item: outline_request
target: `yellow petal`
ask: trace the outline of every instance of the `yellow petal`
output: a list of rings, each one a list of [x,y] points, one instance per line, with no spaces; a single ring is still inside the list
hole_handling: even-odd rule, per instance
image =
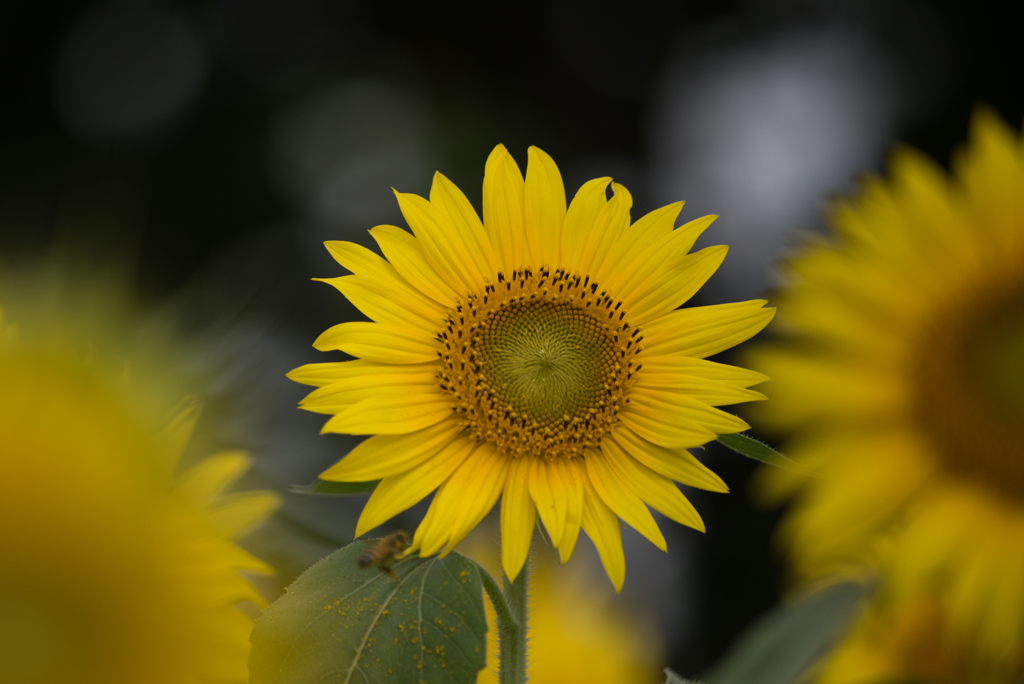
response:
[[[236,493],[225,496],[208,512],[209,520],[223,533],[232,538],[239,538],[268,517],[281,505],[281,496],[276,492],[264,490],[256,490]]]
[[[422,555],[431,555],[446,545],[442,557],[453,550],[465,537],[494,507],[502,491],[511,459],[498,453],[493,444],[484,442],[472,454],[453,474],[435,499],[442,498],[435,523],[442,528],[444,533],[429,535],[423,540]]]
[[[622,424],[648,441],[663,447],[674,449],[696,447],[716,439],[717,434],[699,424],[681,425],[671,413],[660,412],[653,415],[629,405],[619,415]]]
[[[339,433],[361,435],[384,434],[405,434],[429,427],[452,415],[453,409],[451,398],[434,389],[420,391],[411,388],[401,395],[388,394],[369,397],[349,407],[329,420],[322,429],[320,433]]]
[[[477,291],[482,284],[479,274],[475,269],[467,267],[466,250],[446,213],[427,200],[417,195],[395,192],[401,211],[417,239],[425,258],[433,269],[455,293],[461,296]]]
[[[387,375],[397,373],[413,375],[419,375],[426,370],[436,370],[436,363],[425,364],[397,365],[372,362],[366,360],[359,359],[350,361],[307,364],[293,370],[287,374],[288,378],[296,382],[317,387],[322,387],[340,381],[358,377],[379,374]]]
[[[637,301],[643,297],[643,292],[671,277],[672,272],[683,263],[697,238],[717,216],[706,216],[690,222],[661,236],[645,242],[636,241],[622,256],[618,265],[610,271],[606,284],[610,292],[614,292],[616,297],[625,301]]]
[[[502,565],[507,577],[514,581],[521,569],[528,555],[536,519],[536,506],[529,492],[529,485],[532,456],[521,456],[512,460],[507,474],[502,498],[501,513]]]
[[[688,301],[718,269],[725,257],[728,250],[727,246],[716,246],[706,248],[688,256],[664,278],[657,281],[653,278],[639,287],[627,298],[623,299],[632,320],[641,325],[665,315]]]
[[[212,501],[246,472],[250,465],[250,460],[246,453],[241,451],[233,451],[216,454],[204,459],[187,470],[177,478],[174,490],[177,494],[203,506],[209,505]]]
[[[584,501],[582,527],[594,544],[607,574],[617,592],[621,591],[625,575],[625,561],[618,519],[613,510],[604,503],[588,479],[584,477]]]
[[[566,214],[566,196],[560,172],[551,157],[537,147],[531,146],[528,151],[528,164],[525,185],[525,225],[527,246],[535,266],[547,265],[553,267],[560,265],[560,251],[562,230]]]
[[[681,382],[686,382],[685,378],[699,378],[736,388],[747,388],[770,380],[767,375],[753,370],[680,354],[656,355],[650,352],[650,346],[648,341],[643,358],[642,370],[652,374],[674,378],[679,377]],[[642,374],[638,372],[638,381]]]
[[[607,201],[606,190],[611,180],[609,176],[588,181],[581,187],[568,207],[562,233],[560,255],[561,253],[561,265],[569,272],[578,272],[585,245],[590,238],[594,222]]]
[[[734,415],[708,405],[684,394],[634,386],[630,394],[630,409],[634,412],[660,421],[669,422],[674,421],[702,427],[717,434],[730,434],[749,429],[749,424]]]
[[[608,464],[606,456],[599,450],[587,450],[584,459],[588,480],[603,502],[617,514],[620,518],[639,532],[664,552],[666,549],[666,542],[652,515],[641,498],[634,493],[617,475]]]
[[[610,435],[618,445],[635,459],[657,472],[683,484],[708,491],[729,492],[728,487],[723,480],[686,450],[664,448],[646,440],[623,426],[617,426]]]
[[[775,308],[762,308],[766,300],[753,300],[745,302],[686,308],[672,312],[644,326],[644,351],[646,355],[680,354],[701,358],[713,355],[747,340],[765,327],[775,314]]]
[[[319,475],[320,479],[341,482],[366,482],[396,475],[419,466],[455,439],[461,429],[456,420],[444,420],[432,426],[408,434],[396,435],[375,435],[362,442],[340,461]]]
[[[315,341],[313,346],[320,351],[339,350],[356,357],[381,364],[423,364],[427,362],[437,362],[440,343],[427,337],[423,332],[403,326],[378,323],[356,321],[339,324],[327,330]]]
[[[703,532],[705,527],[697,511],[670,479],[657,473],[626,454],[614,440],[606,440],[602,443],[601,451],[607,458],[608,464],[618,477],[644,501],[671,519],[675,521]]]
[[[530,493],[536,504],[538,513],[547,531],[552,544],[557,547],[561,541],[565,526],[566,512],[568,503],[566,489],[558,471],[553,465],[541,458],[534,458],[532,462],[530,474]]]
[[[666,254],[665,246],[674,234],[673,224],[684,203],[678,202],[650,212],[625,229],[611,250],[616,258],[606,260],[601,269],[593,274],[594,278],[617,297],[621,295],[618,286],[639,268],[647,267],[651,259]]]
[[[408,232],[398,227],[389,225],[381,225],[370,230],[371,235],[380,247],[382,252],[402,277],[423,293],[446,308],[453,308],[458,295],[432,267],[426,257],[417,238]]]
[[[499,264],[506,276],[510,276],[512,270],[525,264],[524,205],[525,184],[520,170],[504,146],[500,144],[494,148],[486,163],[483,185],[483,223],[494,247]]]
[[[577,541],[582,521],[584,496],[583,481],[586,475],[577,459],[565,460],[560,459],[552,463],[558,468],[561,480],[565,486],[567,494],[567,507],[565,527],[558,549],[561,563],[566,563],[571,557]]]
[[[304,410],[321,413],[335,414],[365,398],[388,393],[399,393],[411,386],[419,386],[421,392],[424,387],[436,387],[436,366],[432,364],[417,364],[412,366],[390,365],[391,369],[401,369],[412,368],[419,369],[420,373],[370,373],[340,380],[312,392],[300,402],[299,406]]]
[[[438,208],[442,215],[447,216],[449,222],[461,239],[460,243],[467,249],[464,258],[469,258],[464,265],[481,283],[488,279],[493,281],[499,268],[492,243],[478,215],[462,191],[453,183],[440,173],[435,173],[430,193],[430,202]]]
[[[476,441],[466,438],[456,438],[448,446],[420,465],[403,473],[384,478],[373,491],[357,522],[355,536],[360,536],[417,503],[446,481],[450,476],[465,460],[475,447]]]
[[[398,326],[410,327],[417,331],[434,334],[441,328],[444,320],[444,311],[439,305],[418,292],[413,296],[413,288],[392,288],[384,281],[379,281],[366,276],[351,275],[328,279],[318,279],[335,287],[358,309],[373,321]]]
[[[712,406],[719,406],[766,399],[762,393],[745,388],[750,384],[762,383],[767,377],[757,373],[700,359],[678,355],[656,357],[648,359],[646,353],[642,366],[637,374],[635,387],[681,393]],[[699,364],[714,364],[708,367]]]
[[[611,186],[614,193],[612,199],[603,205],[594,220],[589,238],[586,242],[580,260],[579,271],[596,279],[595,273],[600,272],[613,246],[629,225],[630,218],[629,211],[632,205],[632,197],[622,185],[613,182]]]

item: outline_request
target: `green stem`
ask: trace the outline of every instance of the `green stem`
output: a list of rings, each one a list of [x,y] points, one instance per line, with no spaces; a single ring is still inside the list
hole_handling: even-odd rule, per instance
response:
[[[514,583],[508,580],[508,576],[504,576],[504,594],[503,601],[508,611],[508,618],[503,621],[497,608],[498,620],[500,655],[499,678],[500,684],[525,684],[527,680],[526,665],[527,609],[527,589],[528,561],[522,568]]]

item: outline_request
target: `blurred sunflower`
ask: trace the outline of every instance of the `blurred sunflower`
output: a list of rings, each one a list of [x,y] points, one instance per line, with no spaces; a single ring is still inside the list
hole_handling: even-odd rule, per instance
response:
[[[237,604],[264,601],[239,571],[265,573],[271,569],[232,542],[276,508],[278,496],[266,491],[226,492],[249,467],[244,453],[219,453],[184,469],[177,463],[197,417],[196,402],[184,402],[162,429],[153,422],[154,412],[180,380],[169,365],[155,366],[109,352],[124,343],[90,335],[70,322],[94,305],[111,316],[119,309],[67,292],[57,299],[81,304],[78,309],[34,306],[55,299],[44,296],[8,315],[0,337],[0,543],[3,553],[0,574],[0,656],[5,680],[22,684],[114,684],[246,682],[251,620]],[[25,302],[24,282],[15,290],[5,281],[0,300]]]
[[[327,330],[313,345],[320,350],[342,350],[357,360],[303,366],[289,374],[293,380],[319,387],[301,403],[309,411],[332,414],[323,431],[373,435],[320,477],[334,482],[380,481],[362,512],[355,534],[361,535],[438,490],[411,546],[425,555],[451,550],[501,498],[502,558],[506,574],[514,579],[525,561],[537,515],[564,562],[572,554],[581,527],[593,538],[612,583],[621,588],[625,570],[617,517],[627,522],[663,550],[666,543],[645,503],[680,523],[703,530],[701,518],[673,482],[723,492],[727,486],[685,450],[748,427],[741,419],[713,407],[764,398],[749,387],[767,379],[761,374],[704,360],[756,334],[774,315],[761,301],[679,309],[717,269],[726,253],[724,245],[688,252],[713,217],[703,217],[673,230],[682,202],[656,210],[630,225],[631,197],[624,187],[604,177],[585,183],[568,207],[559,170],[547,154],[531,146],[526,179],[500,144],[486,160],[482,222],[462,192],[438,172],[429,197],[395,193],[412,234],[391,225],[370,230],[387,260],[350,242],[326,243],[337,261],[354,274],[327,280],[374,322],[347,322]]]
[[[559,684],[583,681],[593,684],[653,684],[662,680],[663,655],[656,627],[650,616],[636,611],[622,614],[612,602],[614,595],[607,595],[585,574],[586,565],[567,566],[559,571],[550,555],[542,552],[530,574],[531,611],[528,632],[528,679],[535,684]],[[477,684],[497,684],[499,664],[498,630],[492,605],[486,601],[488,622],[487,667],[477,676]],[[467,550],[460,546],[460,552],[466,553],[489,568],[491,554],[480,553],[480,543]]]
[[[974,116],[970,144],[956,161],[954,179],[917,153],[903,149],[893,156],[890,181],[868,180],[859,201],[836,206],[833,238],[807,248],[790,265],[791,284],[779,300],[792,338],[754,352],[750,364],[776,378],[775,400],[759,414],[773,427],[798,431],[787,448],[814,476],[779,470],[762,472],[762,492],[778,500],[800,491],[782,530],[803,575],[818,575],[867,562],[885,565],[886,591],[896,615],[923,596],[942,596],[949,639],[971,645],[973,668],[1000,673],[996,682],[1024,663],[1024,414],[1024,143],[993,114],[982,110]]]

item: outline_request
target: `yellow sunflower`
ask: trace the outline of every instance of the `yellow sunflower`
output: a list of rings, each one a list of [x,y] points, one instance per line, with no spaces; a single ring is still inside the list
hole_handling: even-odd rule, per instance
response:
[[[278,496],[265,491],[226,492],[249,467],[246,455],[234,452],[216,454],[182,470],[177,462],[195,421],[195,404],[187,403],[162,430],[152,424],[149,410],[163,399],[161,376],[150,377],[128,361],[109,358],[102,340],[83,340],[80,329],[36,313],[22,320],[10,315],[0,335],[0,585],[0,679],[23,684],[78,682],[85,684],[161,684],[246,682],[251,619],[237,606],[241,602],[264,602],[240,571],[267,573],[270,568],[232,542],[273,511]]]
[[[502,558],[507,577],[514,579],[524,564],[537,515],[564,561],[572,554],[581,526],[595,542],[612,582],[620,588],[625,572],[618,517],[663,549],[666,543],[645,503],[684,525],[703,530],[701,518],[673,482],[723,492],[726,484],[685,450],[748,427],[741,419],[713,407],[764,398],[749,387],[766,379],[763,375],[704,359],[755,335],[774,315],[761,301],[679,309],[717,269],[726,253],[724,245],[688,252],[713,217],[700,218],[673,230],[682,202],[656,210],[630,224],[630,193],[607,177],[586,182],[567,208],[560,172],[549,156],[532,146],[525,180],[512,158],[500,144],[486,161],[482,221],[461,191],[438,172],[428,199],[396,192],[399,206],[413,233],[389,225],[370,230],[387,260],[353,243],[328,242],[330,253],[353,274],[328,280],[373,322],[346,322],[329,329],[313,344],[317,349],[345,351],[357,360],[303,366],[289,374],[293,380],[320,387],[301,403],[309,411],[332,414],[323,431],[373,436],[320,476],[327,481],[380,481],[363,510],[355,534],[361,535],[438,490],[411,546],[424,555],[451,550],[501,498]]]
[[[970,144],[956,160],[954,179],[919,154],[903,149],[893,156],[890,181],[868,180],[858,201],[838,205],[833,216],[834,236],[806,249],[789,265],[790,285],[779,300],[791,338],[755,352],[750,365],[773,375],[775,400],[760,413],[767,423],[782,430],[797,430],[787,452],[806,465],[811,477],[781,470],[763,471],[763,492],[780,499],[800,490],[783,530],[802,573],[815,575],[865,562],[883,565],[894,613],[923,596],[942,596],[951,640],[971,645],[977,668],[1016,670],[1024,660],[1024,409],[1024,143],[994,115],[983,110],[974,117]]]

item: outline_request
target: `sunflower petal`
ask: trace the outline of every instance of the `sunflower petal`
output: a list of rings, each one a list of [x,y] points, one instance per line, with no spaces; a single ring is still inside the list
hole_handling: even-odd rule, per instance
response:
[[[561,543],[565,525],[568,502],[568,495],[564,484],[556,467],[551,463],[542,458],[534,458],[532,462],[530,474],[530,493],[536,504],[538,514],[546,529],[552,544],[557,547]]]
[[[577,541],[582,521],[584,495],[583,480],[586,476],[576,459],[566,460],[560,459],[554,463],[558,468],[567,493],[567,508],[565,528],[558,549],[561,563],[566,563],[571,557]]]
[[[367,502],[357,523],[355,536],[360,536],[417,503],[441,485],[465,460],[475,447],[475,441],[467,438],[456,438],[448,446],[420,465],[400,474],[384,478],[377,486]]]
[[[500,144],[494,148],[486,163],[483,185],[483,203],[484,225],[494,247],[500,267],[508,277],[514,269],[524,264],[525,239],[524,230],[524,202],[525,182],[517,165],[504,146]]]
[[[723,480],[689,452],[682,449],[666,449],[644,439],[627,428],[619,426],[611,432],[611,436],[624,451],[641,463],[664,476],[688,486],[711,491],[726,493],[730,490]]]
[[[379,323],[355,321],[338,324],[321,334],[313,344],[314,348],[323,351],[338,350],[367,361],[383,364],[422,364],[428,362],[436,362],[438,358],[438,343],[428,339],[425,334],[401,326]]]
[[[669,392],[634,386],[630,396],[630,408],[637,413],[667,421],[671,420],[698,425],[717,434],[730,434],[746,430],[750,427],[746,422],[734,415],[708,405],[687,395],[676,392]]]
[[[536,506],[529,492],[530,473],[533,457],[522,456],[512,460],[506,477],[501,506],[501,535],[502,547],[501,556],[503,568],[508,578],[514,581],[524,564],[528,555],[536,519]]]
[[[701,358],[716,354],[749,339],[765,327],[775,314],[775,308],[761,308],[767,303],[764,299],[751,301],[680,309],[647,324],[644,328],[644,349],[646,355],[652,356],[676,353]]]
[[[717,270],[723,261],[728,250],[727,246],[712,246],[689,255],[667,277],[656,282],[652,278],[648,287],[641,286],[628,298],[623,298],[632,321],[640,325],[669,313],[689,300],[707,281]]]
[[[582,527],[594,544],[607,574],[617,592],[621,591],[625,576],[625,560],[618,518],[613,510],[604,503],[588,479],[584,477],[584,501]]]
[[[389,225],[380,225],[369,231],[385,256],[403,278],[421,292],[446,308],[453,308],[458,295],[433,268],[424,254],[418,239],[408,232],[398,227]]]
[[[588,480],[603,502],[621,518],[663,551],[667,549],[665,540],[653,517],[641,498],[634,493],[619,477],[609,464],[606,456],[599,450],[588,450],[584,457]]]
[[[232,538],[238,538],[269,517],[281,505],[281,497],[277,492],[262,490],[254,490],[235,493],[224,496],[207,512],[210,521],[224,534]]]
[[[646,440],[663,447],[673,449],[683,449],[699,446],[713,440],[717,437],[716,433],[699,424],[682,424],[669,413],[657,412],[652,415],[630,404],[619,415],[622,424]]]
[[[319,479],[338,482],[367,482],[393,476],[417,467],[432,457],[454,439],[461,429],[455,420],[444,420],[432,426],[410,433],[398,435],[375,435],[363,441],[338,462],[319,475]]]
[[[493,509],[501,494],[511,459],[498,453],[493,444],[485,442],[479,445],[472,455],[453,473],[435,499],[435,504],[439,506],[435,526],[443,528],[442,532],[433,531],[425,537],[421,551],[422,555],[431,555],[445,547],[442,557],[453,550],[472,529]]]
[[[561,266],[571,273],[579,271],[581,258],[595,220],[607,202],[606,190],[612,179],[608,176],[589,181],[581,187],[568,207],[562,233],[561,250]]]
[[[631,457],[613,440],[607,440],[602,445],[602,449],[612,470],[621,479],[644,501],[674,521],[704,532],[705,526],[696,510],[670,479],[657,473]]]
[[[498,269],[498,264],[491,241],[477,213],[460,189],[441,173],[435,173],[430,193],[430,202],[448,217],[450,223],[460,237],[470,262],[465,265],[481,283],[488,279],[493,279]]]
[[[629,211],[632,205],[632,197],[622,185],[613,182],[611,186],[613,191],[613,198],[603,205],[595,218],[581,256],[579,268],[581,273],[590,274],[595,278],[607,258],[613,246],[629,225],[630,218]]]
[[[246,472],[250,465],[250,460],[246,453],[241,451],[232,451],[216,454],[204,459],[187,470],[177,478],[174,489],[176,494],[186,497],[202,506],[206,506],[213,502],[218,496]]]
[[[465,249],[459,241],[459,235],[453,228],[447,214],[428,200],[414,194],[396,192],[395,193],[402,213],[417,239],[424,257],[436,273],[453,291],[461,296],[477,290],[482,283],[476,270],[467,267],[464,259],[466,255]]]
[[[391,288],[387,283],[365,276],[352,275],[326,279],[314,279],[330,284],[342,293],[356,308],[373,321],[398,326],[411,327],[415,330],[432,334],[439,330],[444,319],[444,312],[438,305],[417,292],[414,297],[412,288]]]
[[[525,210],[524,214],[527,246],[535,266],[556,266],[559,262],[562,231],[566,213],[566,196],[560,172],[551,157],[537,147],[531,146],[528,151],[528,164],[525,185]]]
[[[403,434],[423,429],[438,423],[454,413],[451,398],[438,392],[435,388],[419,392],[410,387],[404,394],[371,396],[352,405],[329,420],[322,429],[321,433],[338,433],[360,435],[387,434]]]

